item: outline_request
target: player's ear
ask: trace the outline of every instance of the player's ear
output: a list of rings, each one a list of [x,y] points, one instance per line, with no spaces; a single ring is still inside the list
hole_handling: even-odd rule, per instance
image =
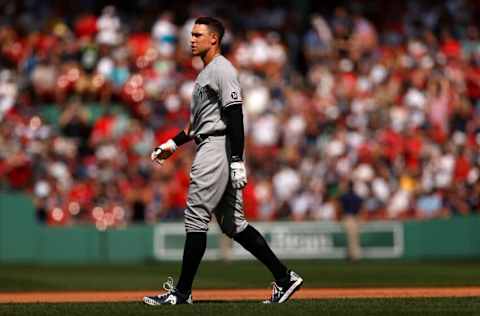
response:
[[[218,38],[219,40],[218,34],[216,32],[212,32],[211,35],[211,42],[212,46],[216,45],[218,42]]]

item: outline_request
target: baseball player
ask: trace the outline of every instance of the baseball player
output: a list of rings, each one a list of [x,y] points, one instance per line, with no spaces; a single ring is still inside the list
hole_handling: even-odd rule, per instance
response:
[[[192,140],[196,142],[197,148],[190,174],[190,181],[186,208],[184,213],[186,236],[180,277],[175,287],[171,277],[163,284],[166,292],[159,295],[144,297],[143,301],[149,305],[176,304],[192,304],[191,290],[194,278],[206,248],[206,235],[211,217],[215,215],[222,232],[240,244],[266,266],[274,276],[272,296],[263,303],[283,303],[303,284],[303,280],[299,275],[285,267],[272,251],[261,234],[245,220],[243,209],[242,190],[248,182],[243,158],[244,146],[244,133],[241,90],[236,69],[220,52],[220,44],[225,31],[222,23],[212,17],[202,17],[195,20],[191,35],[191,49],[193,55],[201,57],[205,66],[196,79],[191,105],[191,113],[189,126],[174,137],[153,150],[151,159],[161,165],[175,152],[178,147]]]

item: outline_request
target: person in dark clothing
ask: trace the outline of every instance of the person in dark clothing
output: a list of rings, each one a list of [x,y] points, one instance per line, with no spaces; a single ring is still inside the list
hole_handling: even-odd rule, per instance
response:
[[[349,260],[356,261],[360,259],[361,253],[359,234],[359,223],[358,216],[362,208],[363,203],[363,199],[355,192],[353,182],[349,181],[345,186],[346,188],[340,196],[339,201],[342,213],[342,220],[347,237],[347,254]]]

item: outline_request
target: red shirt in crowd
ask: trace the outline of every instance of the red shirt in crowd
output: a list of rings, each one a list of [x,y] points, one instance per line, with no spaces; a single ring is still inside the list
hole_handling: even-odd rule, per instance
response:
[[[461,182],[465,181],[469,173],[470,169],[470,162],[468,158],[464,155],[458,156],[455,162],[454,173],[454,180],[460,182]]]
[[[84,15],[79,18],[75,23],[74,28],[76,36],[80,38],[85,37],[87,37],[92,38],[95,34],[97,31],[97,20],[96,16],[92,15]]]
[[[403,149],[403,140],[401,135],[390,128],[389,128],[381,132],[380,137],[380,143],[382,146],[382,152],[390,161],[394,161],[396,157],[397,157],[402,153]]]
[[[418,134],[414,134],[406,137],[404,142],[405,156],[405,160],[407,168],[411,170],[418,170],[420,166],[420,156],[423,146],[423,142],[422,137]]]

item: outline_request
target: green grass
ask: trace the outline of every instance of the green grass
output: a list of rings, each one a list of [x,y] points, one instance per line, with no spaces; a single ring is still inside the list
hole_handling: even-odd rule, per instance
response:
[[[120,315],[226,315],[230,316],[251,315],[259,316],[300,315],[345,315],[349,316],[368,315],[434,315],[438,316],[451,315],[480,315],[480,298],[400,298],[396,299],[339,299],[317,300],[296,300],[285,304],[273,306],[265,306],[255,302],[204,302],[188,306],[170,306],[155,308],[145,306],[139,302],[123,303],[0,304],[0,315],[47,315],[51,316],[70,315],[107,315],[111,316]],[[480,286],[479,261],[450,262],[366,261],[354,264],[341,261],[291,261],[287,264],[303,275],[306,281],[304,287],[419,287]],[[139,265],[0,265],[0,291],[34,291],[38,290],[55,291],[96,290],[158,290],[168,275],[177,276],[180,267],[179,263],[154,263]],[[267,288],[272,278],[263,266],[255,262],[236,262],[228,264],[219,262],[203,262],[200,268],[195,285],[196,288]]]
[[[433,315],[437,316],[456,315],[480,315],[480,298],[413,298],[411,299],[345,299],[323,300],[302,300],[292,301],[285,304],[267,306],[254,302],[197,303],[192,306],[170,306],[152,307],[137,303],[53,304],[0,304],[0,315],[33,315],[38,316],[45,315],[52,316],[75,315],[86,316],[107,315],[111,316],[120,315],[173,315],[177,316],[190,315],[222,315],[237,316],[252,315],[259,316],[266,315],[270,316],[287,315],[320,315],[324,316],[337,315],[357,316],[362,315],[380,315],[384,316],[395,315]]]
[[[287,265],[300,273],[305,279],[304,287],[431,287],[468,286],[480,286],[480,261],[450,262],[366,261],[354,264],[341,261],[290,261]],[[180,263],[152,263],[139,265],[0,265],[0,292],[15,291],[38,291],[113,290],[158,290],[169,275],[177,279]],[[270,273],[260,263],[250,261],[233,263],[209,262],[202,262],[194,287],[199,288],[267,288],[272,280]]]

